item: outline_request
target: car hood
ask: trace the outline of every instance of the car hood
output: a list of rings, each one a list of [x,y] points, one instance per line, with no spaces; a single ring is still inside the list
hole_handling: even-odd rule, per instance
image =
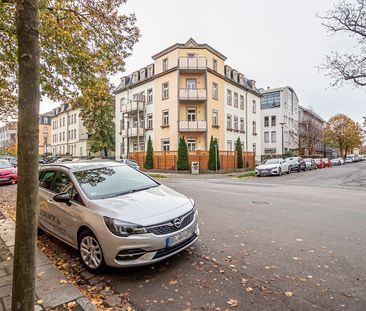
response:
[[[7,168],[3,169],[0,169],[0,176],[2,175],[6,175],[11,174],[14,169],[15,168]]]
[[[91,207],[97,210],[99,214],[109,217],[128,222],[140,224],[145,226],[164,222],[180,216],[192,210],[193,206],[192,201],[186,196],[175,191],[164,185],[160,185],[156,187],[126,195],[110,198],[90,201]]]
[[[262,164],[258,166],[257,165],[256,169],[269,169],[276,168],[280,165],[278,164]]]

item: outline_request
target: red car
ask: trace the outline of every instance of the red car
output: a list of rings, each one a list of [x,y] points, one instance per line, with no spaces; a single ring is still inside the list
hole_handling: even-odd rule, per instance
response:
[[[325,167],[332,167],[332,165],[331,161],[327,158],[323,158],[322,160],[324,163]]]
[[[0,185],[5,184],[16,183],[17,181],[17,169],[12,166],[9,161],[5,160],[0,160]]]
[[[315,161],[318,169],[319,168],[325,168],[325,164],[322,159],[318,158],[319,159],[315,159]]]

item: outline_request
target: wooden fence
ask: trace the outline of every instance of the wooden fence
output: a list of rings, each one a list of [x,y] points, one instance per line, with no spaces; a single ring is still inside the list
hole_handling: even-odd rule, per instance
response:
[[[170,170],[177,171],[178,151],[168,151],[166,152],[154,152],[153,157],[153,169],[160,170]],[[221,170],[233,170],[237,169],[237,156],[235,151],[219,151],[219,155]],[[209,151],[189,151],[189,163],[191,168],[191,162],[199,162],[201,171],[205,171],[208,170]],[[253,169],[255,165],[255,152],[243,152],[242,155],[244,168]],[[142,169],[143,168],[146,156],[146,152],[129,152],[129,158],[136,161]]]

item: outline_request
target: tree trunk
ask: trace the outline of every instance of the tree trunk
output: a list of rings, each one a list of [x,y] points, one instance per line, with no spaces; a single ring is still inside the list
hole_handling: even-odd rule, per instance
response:
[[[12,311],[25,311],[34,310],[35,300],[35,270],[36,236],[37,219],[36,215],[38,200],[38,146],[39,142],[38,127],[39,103],[39,63],[38,0],[17,0],[16,8],[17,13],[18,62],[19,66],[18,133],[18,182],[17,195],[15,247],[12,295]]]

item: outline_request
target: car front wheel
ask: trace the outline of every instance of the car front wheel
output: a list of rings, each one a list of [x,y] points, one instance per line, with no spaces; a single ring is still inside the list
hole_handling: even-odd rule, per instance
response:
[[[102,250],[100,245],[97,239],[93,233],[89,230],[84,230],[79,237],[79,254],[81,258],[82,262],[87,270],[93,273],[99,273],[103,271],[106,267]]]

